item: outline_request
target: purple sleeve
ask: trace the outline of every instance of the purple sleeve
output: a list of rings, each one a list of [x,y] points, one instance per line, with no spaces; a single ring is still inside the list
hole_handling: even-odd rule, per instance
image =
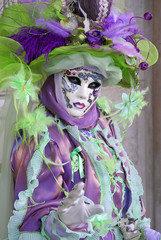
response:
[[[55,166],[51,165],[50,167],[52,174],[48,168],[45,163],[43,163],[38,177],[39,185],[35,189],[32,195],[32,202],[29,197],[28,202],[27,211],[20,228],[20,232],[32,232],[36,231],[41,232],[41,218],[46,215],[47,215],[53,210],[57,210],[57,208],[64,195],[57,183],[54,179],[54,177],[58,179],[59,184],[63,187],[68,191],[66,184],[63,178],[64,171],[63,166]],[[30,144],[30,151],[27,147],[20,145],[18,149],[13,152],[11,158],[11,163],[12,169],[14,173],[15,187],[15,200],[19,199],[18,195],[21,191],[25,191],[27,188],[27,168],[31,158],[32,158],[32,149],[34,148],[34,144],[33,140]],[[61,164],[61,157],[60,153],[59,148],[55,143],[49,142],[45,149],[45,156],[55,163]]]
[[[146,228],[145,230],[146,240],[161,240],[161,234],[158,232],[149,228]]]

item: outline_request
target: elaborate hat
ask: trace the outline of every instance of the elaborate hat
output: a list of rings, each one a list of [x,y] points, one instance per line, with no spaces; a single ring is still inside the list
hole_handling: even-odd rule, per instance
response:
[[[27,0],[20,3],[12,5],[5,9],[0,19],[0,90],[5,90],[12,89],[14,99],[14,103],[17,114],[21,112],[23,116],[15,122],[15,127],[16,133],[19,133],[20,128],[27,129],[29,118],[34,124],[39,114],[35,112],[30,114],[29,109],[30,103],[35,102],[39,105],[38,93],[42,84],[48,76],[60,72],[64,70],[82,67],[101,73],[104,77],[103,85],[107,86],[116,84],[126,88],[135,88],[138,84],[138,74],[140,70],[145,70],[156,62],[158,57],[158,53],[155,47],[143,34],[138,28],[135,17],[132,13],[119,13],[112,4],[113,0],[95,0],[94,2],[90,0],[65,1],[57,0],[40,2]],[[30,127],[26,132],[30,137],[32,133],[36,137],[42,130],[40,128],[33,132]],[[151,13],[145,13],[143,19],[148,20],[152,19]],[[46,118],[46,127],[53,121]],[[122,110],[121,106],[116,106]]]

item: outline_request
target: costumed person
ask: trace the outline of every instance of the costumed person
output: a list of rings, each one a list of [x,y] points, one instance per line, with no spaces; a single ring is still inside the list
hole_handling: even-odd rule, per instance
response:
[[[13,213],[8,222],[8,232],[6,236],[7,217],[4,218],[1,227],[3,239],[7,236],[9,240],[31,240],[50,239],[59,240],[98,239],[111,240],[123,239],[127,240],[134,239],[160,240],[161,235],[150,228],[150,220],[145,217],[145,211],[142,200],[143,189],[141,179],[132,163],[128,158],[122,146],[122,139],[116,121],[123,122],[125,128],[129,119],[131,124],[136,114],[140,115],[141,108],[146,104],[144,97],[145,91],[135,91],[138,86],[138,74],[140,70],[144,70],[157,61],[157,51],[154,45],[139,31],[133,14],[119,14],[112,5],[112,0],[78,1],[58,1],[15,4],[5,9],[0,20],[0,90],[8,90],[9,99],[14,99],[9,104],[9,110],[15,108],[15,113],[8,111],[7,120],[12,122],[16,137],[11,153],[11,165],[14,182],[14,206]],[[104,99],[98,98],[102,86],[110,86],[116,84],[131,90],[129,95],[123,94],[123,103],[116,105],[117,113],[111,114],[108,102]],[[9,166],[6,152],[3,156],[1,182],[1,190],[4,194],[4,200],[1,205],[2,213],[10,212],[8,202],[12,197],[6,193],[6,183],[8,187],[12,178],[5,174]],[[146,13],[143,18],[149,21],[152,17],[151,13]],[[9,124],[8,128],[10,141],[12,140]]]

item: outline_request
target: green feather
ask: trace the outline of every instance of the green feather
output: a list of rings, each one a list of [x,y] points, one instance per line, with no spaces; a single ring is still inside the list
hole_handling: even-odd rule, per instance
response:
[[[106,112],[104,113],[108,114],[112,111],[111,110],[109,103],[111,103],[111,101],[105,97],[100,97],[102,98],[98,98],[96,101],[96,104],[102,112]]]
[[[43,132],[46,132],[48,127],[55,123],[53,118],[51,117],[47,117],[45,107],[41,106],[39,106],[34,112],[30,113],[25,113],[14,125],[15,132],[17,135],[22,128],[23,132],[23,136],[24,135],[23,139],[25,142],[27,138],[30,139],[33,135],[36,145],[37,145],[38,136]]]

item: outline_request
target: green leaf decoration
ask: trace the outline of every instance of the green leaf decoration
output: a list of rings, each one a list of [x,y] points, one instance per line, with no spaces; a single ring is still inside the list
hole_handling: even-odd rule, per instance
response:
[[[123,56],[116,55],[118,54],[111,53],[111,55],[117,67],[118,65],[122,71],[122,79],[117,85],[121,86],[121,87],[129,89],[133,86],[133,85],[135,81],[135,87],[137,87],[139,78],[135,76],[138,68],[137,63],[136,61],[132,61],[137,65],[131,65],[127,64],[127,62],[125,58],[125,56],[121,55]],[[135,80],[136,78],[136,82]]]
[[[46,164],[47,165],[61,166],[66,165],[68,163],[70,162],[68,162],[60,164],[56,163],[45,157],[44,158],[43,157],[44,161]]]
[[[157,61],[159,56],[158,51],[154,44],[147,39],[142,36],[138,34],[136,36],[135,34],[135,39],[137,43],[137,46],[140,50],[140,52],[143,57],[149,65],[150,66],[154,65]]]
[[[22,50],[22,46],[19,43],[12,39],[6,37],[0,36],[0,69],[2,69],[6,66],[12,63],[17,63],[21,61],[19,59],[20,58],[23,59],[24,55],[25,54],[20,55],[19,58],[16,55],[15,52],[17,52],[19,49],[20,47]]]
[[[124,127],[129,120],[131,126],[133,122],[136,115],[138,115],[139,116],[143,107],[147,105],[147,103],[144,99],[144,96],[148,90],[148,87],[147,89],[140,91],[133,91],[132,90],[131,95],[129,95],[125,93],[122,94],[122,102],[116,105],[115,104],[115,108],[119,110],[119,115],[116,117],[115,117],[118,121],[123,123]]]
[[[61,14],[62,5],[62,1],[60,0],[52,0],[52,1],[48,3],[47,7],[43,13],[42,14],[43,17],[47,19],[55,19],[66,20],[66,19],[63,14]]]
[[[0,35],[3,36],[9,36],[13,34],[17,29],[23,26],[31,26],[32,24],[30,17],[27,10],[26,10],[24,6],[20,4],[15,4],[17,5],[12,5],[7,8],[4,10],[0,19]]]
[[[23,54],[18,57],[16,56],[15,52],[17,52],[21,46],[19,43],[13,40],[6,37],[0,37],[0,90],[2,90],[6,88],[5,84],[6,82],[6,78],[7,78],[16,74],[20,71],[23,60],[21,60],[24,56]]]
[[[41,104],[35,111],[30,113],[26,113],[24,116],[20,117],[18,121],[14,124],[15,133],[19,135],[19,132],[22,128],[23,132],[23,139],[21,140],[26,141],[27,137],[29,142],[30,140],[33,135],[36,145],[38,145],[38,137],[42,132],[46,132],[48,127],[55,123],[54,120],[54,118],[46,116],[46,112],[45,107],[44,108]]]

